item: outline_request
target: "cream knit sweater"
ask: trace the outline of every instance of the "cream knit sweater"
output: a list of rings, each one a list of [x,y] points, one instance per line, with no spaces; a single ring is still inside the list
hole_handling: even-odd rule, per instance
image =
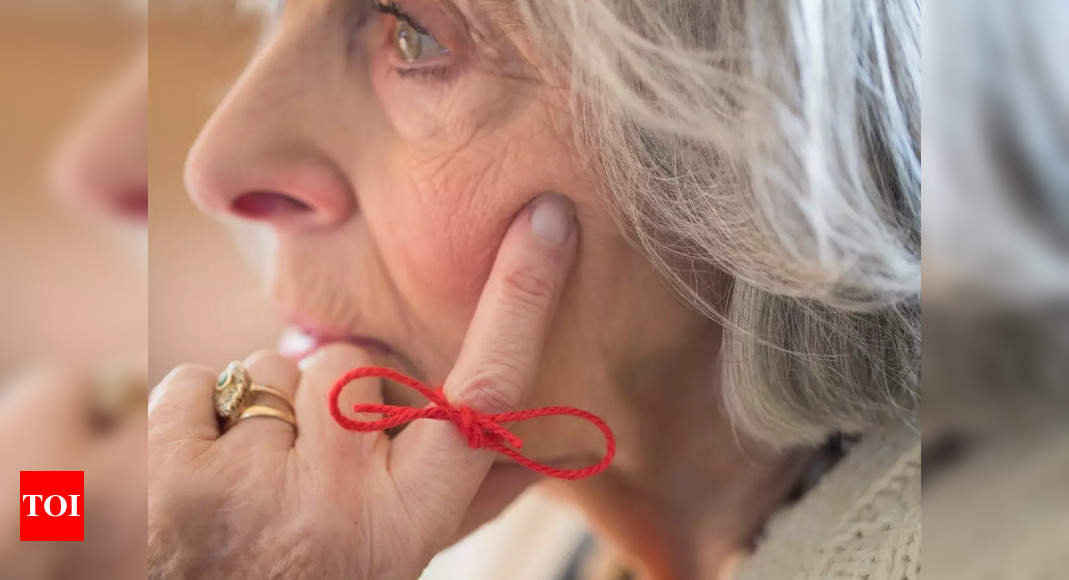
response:
[[[869,432],[799,503],[778,514],[769,523],[765,539],[734,576],[734,580],[804,580],[845,579],[868,580],[916,580],[920,573],[921,510],[920,504],[921,446],[919,433],[903,424]]]
[[[807,580],[814,579],[917,580],[920,567],[920,435],[904,424],[867,433],[801,501],[777,514],[769,523],[765,537],[756,550],[730,577],[734,580]],[[582,516],[573,508],[562,505],[535,492],[527,493],[494,521],[435,559],[422,576],[422,580],[558,580],[566,562],[587,533]]]

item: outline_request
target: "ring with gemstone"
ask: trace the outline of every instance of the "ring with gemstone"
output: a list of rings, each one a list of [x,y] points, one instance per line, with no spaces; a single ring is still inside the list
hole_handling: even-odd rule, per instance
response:
[[[213,397],[216,415],[222,420],[232,423],[242,418],[243,413],[249,405],[255,393],[267,394],[277,398],[286,403],[291,411],[295,407],[291,397],[286,393],[274,387],[255,383],[240,361],[232,361],[220,375],[215,388]]]

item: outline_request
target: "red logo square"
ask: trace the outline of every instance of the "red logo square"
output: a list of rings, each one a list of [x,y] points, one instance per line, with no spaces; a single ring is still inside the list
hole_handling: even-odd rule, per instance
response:
[[[20,541],[84,541],[84,471],[20,471]]]

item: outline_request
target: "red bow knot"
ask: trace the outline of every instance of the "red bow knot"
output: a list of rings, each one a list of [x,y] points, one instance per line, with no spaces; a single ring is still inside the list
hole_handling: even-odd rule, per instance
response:
[[[553,477],[573,480],[588,477],[601,472],[611,463],[615,453],[615,438],[610,428],[600,417],[576,408],[556,406],[506,413],[490,414],[482,413],[467,406],[455,407],[446,400],[441,388],[432,388],[415,379],[389,368],[369,366],[351,370],[337,380],[330,391],[329,402],[331,415],[340,426],[348,430],[363,432],[378,431],[400,426],[418,419],[446,420],[455,424],[472,449],[487,448],[498,452],[537,472]],[[571,415],[587,420],[601,430],[606,440],[606,454],[598,463],[581,469],[560,469],[536,462],[518,452],[523,446],[522,440],[501,424],[551,415]],[[432,403],[427,407],[417,408],[375,404],[358,404],[353,406],[353,412],[381,414],[383,419],[368,421],[358,421],[343,415],[339,407],[341,389],[354,380],[367,377],[382,377],[417,390]]]

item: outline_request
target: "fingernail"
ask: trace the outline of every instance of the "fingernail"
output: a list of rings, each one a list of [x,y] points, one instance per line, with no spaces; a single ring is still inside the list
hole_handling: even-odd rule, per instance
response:
[[[566,242],[575,226],[575,206],[566,196],[554,193],[544,193],[533,202],[534,206],[531,216],[531,228],[534,235],[540,242],[549,247],[555,248],[560,246]]]

